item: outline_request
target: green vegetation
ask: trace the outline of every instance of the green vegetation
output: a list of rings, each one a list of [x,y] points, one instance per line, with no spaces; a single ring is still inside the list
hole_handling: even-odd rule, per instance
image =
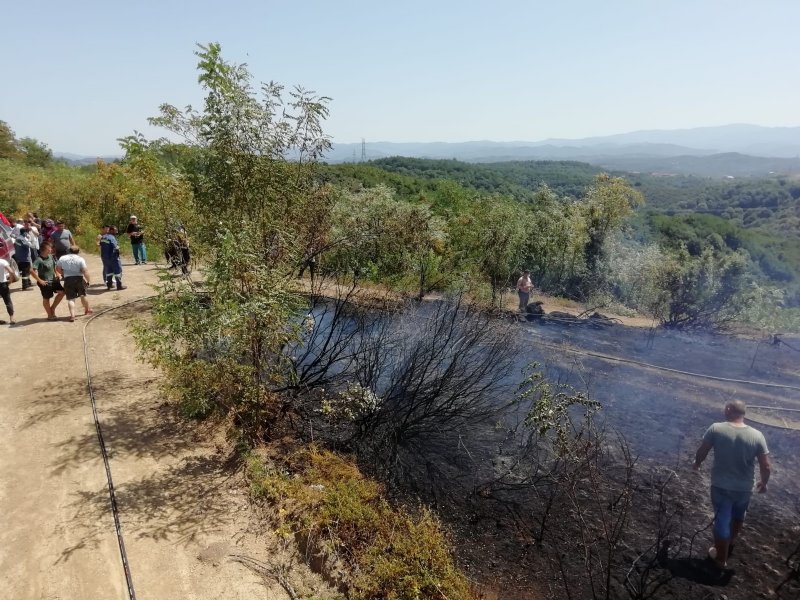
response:
[[[730,321],[727,316],[713,323],[703,319],[675,319],[668,308],[673,296],[698,297],[686,288],[663,288],[667,281],[688,283],[696,280],[687,273],[677,276],[677,268],[699,271],[709,268],[699,264],[703,251],[709,248],[719,262],[745,260],[745,270],[735,278],[743,293],[728,293],[726,302],[737,304],[737,318],[763,326],[793,329],[800,327],[800,217],[800,182],[780,176],[757,180],[718,180],[695,177],[626,174],[625,179],[646,198],[647,205],[617,221],[598,247],[576,244],[587,228],[586,213],[575,209],[592,197],[597,168],[576,162],[541,161],[476,164],[447,160],[395,158],[377,160],[364,165],[328,166],[324,177],[352,188],[384,182],[410,201],[428,201],[440,215],[463,215],[470,203],[463,198],[481,198],[490,193],[494,203],[518,202],[531,207],[523,226],[544,236],[544,241],[521,260],[534,271],[537,283],[544,291],[601,304],[621,304],[656,317],[666,324],[675,327],[721,325]],[[455,206],[441,199],[445,190],[462,201]],[[672,278],[663,272],[667,263],[672,268]],[[683,246],[690,257],[678,260]],[[713,312],[711,305],[700,308],[700,312]]]
[[[353,463],[333,453],[311,446],[292,453],[272,463],[253,455],[248,458],[247,473],[253,497],[267,500],[275,509],[278,534],[297,536],[310,554],[323,556],[328,573],[335,578],[333,567],[339,560],[347,565],[346,576],[335,583],[348,589],[348,597],[355,600],[408,599],[471,599],[466,579],[457,570],[450,555],[448,542],[434,514],[422,507],[415,514],[389,505],[379,484],[363,475]]]

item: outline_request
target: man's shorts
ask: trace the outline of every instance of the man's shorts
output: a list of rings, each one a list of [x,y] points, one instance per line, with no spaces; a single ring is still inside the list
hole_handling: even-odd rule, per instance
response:
[[[83,276],[72,276],[64,278],[64,291],[68,300],[73,300],[81,296],[86,296],[85,282]]]
[[[723,539],[730,539],[730,525],[732,521],[744,521],[745,516],[752,496],[752,491],[734,491],[712,486],[711,489],[711,498],[715,513],[714,532],[717,537]]]
[[[54,280],[49,282],[44,285],[39,285],[39,287],[41,294],[44,299],[49,299],[53,298],[56,293],[65,291],[59,280]]]

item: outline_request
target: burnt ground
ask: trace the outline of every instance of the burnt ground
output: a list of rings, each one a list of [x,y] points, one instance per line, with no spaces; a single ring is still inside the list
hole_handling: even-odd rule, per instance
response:
[[[456,534],[463,566],[489,598],[591,598],[597,572],[610,563],[611,578],[594,586],[595,597],[626,598],[800,598],[800,581],[784,583],[799,558],[788,559],[800,542],[800,413],[750,409],[751,424],[766,434],[774,469],[768,493],[754,496],[745,529],[728,564],[729,570],[719,575],[704,559],[712,538],[709,527],[713,514],[708,496],[710,456],[699,475],[691,470],[694,453],[707,426],[721,419],[724,402],[737,398],[751,405],[800,409],[800,353],[785,345],[773,346],[759,340],[705,333],[691,334],[619,326],[597,329],[584,325],[519,323],[519,368],[537,361],[552,380],[568,382],[602,404],[598,416],[606,433],[605,447],[597,461],[605,473],[591,492],[556,497],[546,524],[548,535],[537,536],[548,498],[535,486],[497,484],[496,477],[517,460],[514,447],[523,444],[522,415],[512,415],[479,431],[467,432],[447,444],[439,470],[443,480],[460,481],[452,493],[433,492],[434,500]],[[611,552],[601,527],[604,519],[613,523],[621,490],[626,490],[624,526]],[[636,465],[627,480],[617,434],[622,436]],[[718,380],[653,368],[660,367],[723,378],[783,385],[787,388]],[[585,355],[583,351],[643,362],[651,367]],[[787,337],[786,341],[800,349],[800,340]]]

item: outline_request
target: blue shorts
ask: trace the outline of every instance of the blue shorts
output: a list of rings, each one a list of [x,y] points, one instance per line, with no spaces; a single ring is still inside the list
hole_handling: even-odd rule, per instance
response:
[[[714,534],[718,539],[729,540],[731,536],[731,521],[743,521],[752,496],[752,491],[734,491],[712,486],[711,489],[711,498],[715,513],[714,526]]]

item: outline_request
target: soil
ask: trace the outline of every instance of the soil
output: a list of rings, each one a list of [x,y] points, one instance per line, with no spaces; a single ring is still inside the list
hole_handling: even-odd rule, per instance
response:
[[[4,380],[0,412],[0,597],[19,600],[125,599],[128,595],[112,518],[107,485],[87,391],[82,337],[85,327],[94,388],[118,499],[124,538],[136,595],[139,600],[264,598],[270,600],[290,598],[284,588],[258,568],[289,567],[289,582],[296,592],[328,595],[326,586],[277,541],[248,499],[239,469],[224,438],[213,430],[181,419],[159,394],[157,372],[136,360],[136,352],[126,324],[146,307],[139,303],[97,316],[89,325],[87,316],[68,323],[66,301],[58,307],[59,321],[47,322],[37,288],[23,292],[16,283],[12,294],[18,325],[0,327]],[[95,313],[152,293],[149,286],[158,280],[156,267],[123,265],[127,289],[119,292],[92,285],[88,298]],[[90,273],[99,280],[100,259],[87,256]]]

